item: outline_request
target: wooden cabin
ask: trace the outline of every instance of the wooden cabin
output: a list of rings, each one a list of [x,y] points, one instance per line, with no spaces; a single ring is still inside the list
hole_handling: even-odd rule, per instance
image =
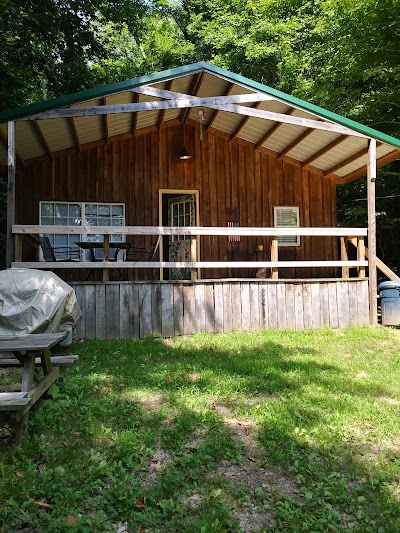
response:
[[[74,287],[84,313],[76,333],[79,338],[141,337],[151,333],[164,335],[270,327],[335,327],[376,322],[376,275],[374,185],[377,168],[400,157],[400,141],[333,113],[207,63],[197,63],[0,113],[0,164],[9,168],[7,266],[53,269]],[[369,228],[338,228],[336,218],[336,187],[366,175],[368,182]],[[43,248],[43,235],[48,237],[50,251]],[[368,254],[363,242],[368,234]]]

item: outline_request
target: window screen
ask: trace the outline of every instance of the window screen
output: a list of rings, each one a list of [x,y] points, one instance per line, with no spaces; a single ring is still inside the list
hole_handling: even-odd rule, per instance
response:
[[[274,221],[275,227],[280,228],[295,227],[299,227],[299,207],[291,206],[280,206],[278,207],[274,207]],[[278,246],[300,246],[300,237],[295,235],[292,236],[282,236],[278,237]]]
[[[53,202],[40,202],[40,225],[47,225],[83,226],[125,226],[125,204]],[[97,241],[102,240],[102,235],[58,234],[49,235],[51,243],[55,246],[66,246],[72,249],[81,250],[75,243],[81,240]],[[124,241],[124,235],[110,235],[110,241]],[[90,260],[90,251],[82,251],[82,260]],[[97,259],[102,259],[103,250],[95,250],[95,255]]]

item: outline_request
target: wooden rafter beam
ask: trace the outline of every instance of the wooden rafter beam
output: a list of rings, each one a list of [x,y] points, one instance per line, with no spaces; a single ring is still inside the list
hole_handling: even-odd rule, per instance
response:
[[[47,154],[48,155],[52,158],[54,158],[54,155],[46,139],[42,129],[40,125],[39,121],[33,121],[35,132],[40,141],[41,144]]]
[[[201,100],[203,101],[207,100],[207,97],[202,98],[186,93],[180,93],[168,90],[159,89],[149,86],[142,86],[131,90],[131,91],[136,93],[163,99],[182,101],[188,100],[194,102]],[[231,95],[227,94],[208,98],[213,99],[213,98],[217,99],[219,103],[223,104],[236,103],[247,103],[276,100],[275,98],[269,95],[262,93],[252,92],[254,93],[247,93],[235,95]]]
[[[0,128],[0,140],[7,151],[8,147],[8,144],[7,137],[3,132]],[[15,150],[15,153],[18,164],[22,166],[26,166],[25,165],[24,159],[21,156],[17,150]]]
[[[204,71],[193,76],[192,82],[189,90],[189,94],[195,96],[197,96],[198,93],[202,82],[204,77]],[[180,121],[185,124],[189,116],[191,110],[190,108],[188,109],[183,109],[181,112],[180,117]]]
[[[137,127],[138,113],[132,113],[132,123],[131,130],[134,137],[136,135]],[[135,104],[139,103],[139,94],[133,93],[133,103]]]
[[[193,80],[190,89],[189,93],[194,96],[197,96],[199,93],[202,82],[203,84],[204,72],[199,72]],[[181,111],[181,116],[179,117],[183,125],[184,124],[186,123],[189,117],[191,109],[186,109]]]
[[[69,108],[55,109],[38,114],[29,116],[18,120],[29,120],[70,117],[73,116],[90,116],[126,113],[144,111],[151,111],[163,109],[178,109],[198,107],[208,107],[214,109],[272,121],[321,130],[346,134],[357,137],[366,138],[366,136],[339,124],[293,116],[290,114],[285,114],[262,110],[240,105],[237,105],[244,102],[266,99],[261,95],[254,94],[244,94],[240,95],[223,96],[200,98],[195,96],[173,100],[143,102],[135,104],[124,104],[95,106],[83,108]]]
[[[257,142],[255,146],[255,150],[257,150],[261,149],[263,144],[280,128],[282,124],[280,123],[276,123],[273,127],[269,129],[263,137]],[[288,116],[292,115],[295,111],[297,109],[293,108],[289,108],[287,112]]]
[[[349,138],[349,135],[342,135],[324,147],[319,150],[319,151],[312,155],[302,163],[302,168],[307,169],[311,164],[311,163],[315,161],[323,155],[325,154],[335,147],[343,142]]]
[[[163,109],[159,111],[158,120],[158,125],[160,128],[164,120],[166,110],[164,109]],[[173,80],[169,80],[166,85],[166,89],[168,92],[171,91],[172,83],[173,85]]]
[[[230,138],[230,141],[232,141],[236,138],[248,122],[249,121],[251,117],[245,117],[241,122],[233,133]],[[261,103],[262,102],[258,102],[254,107],[256,109],[258,109],[260,107]]]
[[[70,122],[72,130],[76,145],[79,151],[82,151],[82,146],[80,142],[75,119],[76,118],[72,117],[70,118]]]
[[[367,153],[368,155],[368,147],[367,147],[363,149],[362,149],[355,153],[328,169],[324,171],[324,176],[328,176],[335,173],[338,170],[353,162],[361,157],[366,155]],[[376,144],[377,148],[383,144],[378,142]]]
[[[345,176],[336,178],[336,183],[339,185],[343,185],[348,183],[358,178],[365,176],[367,173],[367,167],[366,165],[350,173]],[[397,149],[387,154],[378,159],[377,160],[377,168],[380,168],[396,160],[396,159],[400,159],[400,149]]]
[[[283,158],[284,156],[297,146],[304,140],[313,133],[315,132],[315,129],[308,129],[295,139],[279,153],[278,158],[279,159]]]
[[[212,128],[215,121],[219,113],[219,111],[215,111],[212,116],[207,126],[206,130],[207,132]],[[225,93],[225,96],[229,96],[234,87],[234,83],[230,83]]]
[[[103,124],[105,141],[108,145],[109,139],[109,129],[108,118],[107,114],[104,114],[103,117]],[[103,97],[102,102],[105,107],[107,106],[107,97]]]

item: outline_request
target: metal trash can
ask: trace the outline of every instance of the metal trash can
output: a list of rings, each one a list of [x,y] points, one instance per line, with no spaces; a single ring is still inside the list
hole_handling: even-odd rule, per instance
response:
[[[379,284],[379,293],[381,300],[381,310],[382,324],[390,326],[400,326],[400,282],[387,281]]]

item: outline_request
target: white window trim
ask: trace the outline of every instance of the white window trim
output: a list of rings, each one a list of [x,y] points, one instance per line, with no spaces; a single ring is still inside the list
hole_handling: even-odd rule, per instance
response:
[[[126,223],[126,213],[125,204],[120,202],[91,202],[69,201],[45,200],[47,201],[39,201],[39,221],[41,225],[42,211],[42,204],[53,204],[74,205],[79,204],[81,207],[81,226],[76,226],[77,228],[85,226],[86,218],[86,209],[85,209],[87,205],[105,206],[109,205],[122,206],[124,223]],[[83,242],[89,241],[87,234],[79,234],[79,240]],[[85,256],[87,257],[86,250],[80,250],[82,259],[82,261],[90,261]],[[122,250],[119,255],[118,262],[123,261],[125,252],[126,251]],[[125,242],[127,237],[123,234],[120,242]],[[42,252],[40,249],[40,260],[43,260]],[[113,239],[113,235],[110,235],[110,241],[114,240]]]
[[[286,206],[274,206],[274,227],[278,228],[291,227],[300,227],[300,212],[298,206],[290,206],[284,205]],[[278,227],[277,220],[277,215],[280,209],[291,209],[295,211],[297,220],[296,226],[287,226],[279,225]],[[296,242],[289,243],[287,242],[279,242],[280,238],[278,236],[278,247],[287,247],[300,246],[300,236],[298,235],[294,237],[296,237]]]

